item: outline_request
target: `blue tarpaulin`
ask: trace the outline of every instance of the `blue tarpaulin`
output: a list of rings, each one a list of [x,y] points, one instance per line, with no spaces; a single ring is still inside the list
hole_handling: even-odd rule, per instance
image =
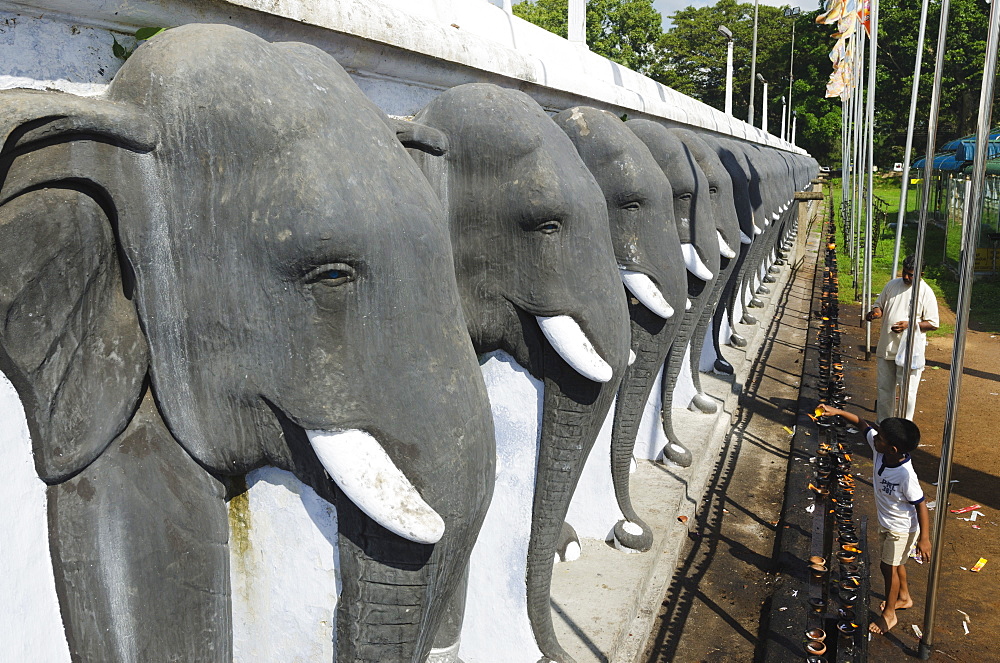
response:
[[[955,171],[960,169],[966,165],[966,161],[958,161],[954,153],[947,154],[939,154],[935,156],[933,164],[933,169],[938,170]],[[911,169],[921,170],[924,168],[925,158],[920,158],[912,164]]]
[[[945,144],[934,158],[933,169],[937,170],[952,171],[961,170],[973,161],[976,147],[976,139],[967,137],[951,141]],[[1000,156],[1000,140],[996,139],[1000,134],[1000,129],[991,133],[987,148],[987,159]],[[920,158],[913,163],[911,168],[920,169],[924,168],[925,158]]]

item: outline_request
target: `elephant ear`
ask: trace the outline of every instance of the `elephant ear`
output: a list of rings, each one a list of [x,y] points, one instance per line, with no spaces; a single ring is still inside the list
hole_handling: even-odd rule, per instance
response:
[[[150,356],[133,305],[126,296],[121,253],[116,241],[117,210],[103,178],[113,170],[104,157],[121,149],[148,150],[153,145],[136,116],[119,106],[103,101],[55,93],[15,91],[0,93],[0,368],[13,383],[25,408],[38,474],[45,482],[58,483],[84,469],[126,427],[139,403]],[[86,170],[105,173],[99,178],[88,177]]]
[[[442,156],[448,151],[448,141],[445,133],[432,127],[420,123],[397,118],[390,118],[390,126],[395,132],[397,139],[405,148],[415,149],[433,156]]]

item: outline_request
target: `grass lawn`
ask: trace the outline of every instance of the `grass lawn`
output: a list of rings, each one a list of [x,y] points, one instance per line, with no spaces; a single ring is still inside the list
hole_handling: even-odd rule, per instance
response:
[[[895,240],[895,222],[897,217],[900,192],[900,179],[893,178],[875,182],[875,195],[887,203],[887,223],[879,236],[872,260],[872,294],[874,298],[894,275],[890,274]],[[954,312],[958,299],[958,282],[953,269],[944,265],[946,239],[944,228],[937,225],[928,224],[924,249],[924,279],[942,302]],[[1000,332],[1000,277],[979,277],[973,284],[970,317],[970,328],[990,332]],[[855,262],[849,254],[849,244],[844,235],[840,217],[841,191],[839,178],[831,181],[837,227],[838,259],[840,267],[840,298],[842,302],[855,302]],[[915,250],[917,233],[916,223],[904,224],[899,261]],[[908,188],[908,211],[916,208],[916,186],[911,184]],[[860,299],[863,262],[858,262],[857,295]],[[944,325],[931,335],[953,334],[953,325]],[[952,233],[947,242],[960,242],[959,233]],[[957,247],[952,247],[951,255],[958,255]]]

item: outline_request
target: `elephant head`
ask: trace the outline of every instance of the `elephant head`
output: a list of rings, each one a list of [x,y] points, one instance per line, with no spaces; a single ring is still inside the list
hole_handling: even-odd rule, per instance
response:
[[[713,218],[708,183],[690,150],[672,130],[650,120],[631,120],[626,124],[646,145],[671,184],[674,200],[674,210],[687,272],[687,292],[691,305],[683,314],[664,368],[661,393],[663,428],[668,442],[663,451],[664,458],[684,467],[689,466],[693,459],[691,452],[679,440],[673,430],[672,417],[673,397],[689,342],[711,296],[713,280],[718,276],[720,265],[719,234]]]
[[[224,479],[269,463],[291,471],[337,505],[343,587],[336,617],[339,661],[423,661],[455,590],[489,502],[494,472],[493,433],[485,390],[463,320],[442,207],[381,114],[328,54],[304,44],[271,44],[233,27],[191,25],[170,30],[142,47],[124,65],[103,97],[83,99],[60,93],[0,92],[0,293],[2,366],[25,403],[39,476],[49,485],[51,548],[64,620],[74,660],[232,661]]]
[[[754,223],[749,193],[749,167],[741,150],[734,147],[727,140],[704,135],[703,140],[715,151],[729,181],[729,186],[732,191],[735,212],[738,220],[740,242],[739,253],[732,268],[726,291],[722,298],[723,305],[716,314],[718,320],[724,314],[728,324],[730,344],[737,347],[745,347],[747,343],[746,339],[736,331],[737,298],[740,292],[739,285],[753,239],[759,232]],[[743,302],[739,301],[739,306],[742,311]],[[717,339],[722,337],[716,331]]]
[[[459,287],[473,345],[480,354],[502,349],[545,384],[526,573],[527,615],[539,651],[550,660],[570,661],[556,640],[551,620],[550,589],[554,555],[572,495],[628,360],[627,312],[601,191],[569,140],[536,103],[524,93],[484,84],[471,84],[447,90],[419,112],[413,121],[438,129],[447,136],[450,151],[437,163],[424,166],[447,200]]]
[[[719,238],[720,268],[701,317],[698,321],[691,339],[690,368],[695,391],[692,404],[703,412],[712,413],[717,410],[717,404],[702,391],[700,376],[702,353],[705,339],[711,325],[712,349],[714,356],[713,369],[722,373],[733,374],[733,368],[725,359],[719,346],[719,337],[725,306],[720,304],[732,288],[732,277],[738,260],[741,243],[740,230],[734,199],[732,181],[716,153],[702,137],[687,129],[673,129],[689,150],[707,180],[712,215]]]
[[[683,255],[674,219],[673,197],[670,183],[644,143],[617,116],[593,108],[575,107],[558,113],[554,119],[570,138],[603,191],[608,212],[615,256],[629,299],[632,351],[636,357],[625,371],[616,401],[611,439],[611,474],[618,506],[625,518],[614,526],[613,535],[617,546],[630,550],[645,551],[652,546],[652,530],[636,513],[631,503],[629,485],[630,467],[643,409],[687,304],[687,288]]]

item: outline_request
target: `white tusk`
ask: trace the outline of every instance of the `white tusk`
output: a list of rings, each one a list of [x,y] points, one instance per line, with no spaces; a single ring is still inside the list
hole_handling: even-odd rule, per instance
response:
[[[686,298],[685,309],[685,311],[689,311],[692,307],[693,304],[692,304],[691,300]]]
[[[752,238],[748,236],[740,229],[740,238],[741,244],[748,245],[752,243]]]
[[[585,377],[596,382],[605,383],[611,380],[613,373],[612,367],[600,356],[579,325],[573,318],[567,315],[561,315],[550,317],[535,316],[542,332],[553,348],[572,368]]]
[[[772,220],[777,221],[780,219],[780,215],[776,212],[773,212],[772,215]]]
[[[445,530],[445,523],[439,514],[423,500],[418,491],[391,459],[378,441],[367,432],[356,429],[341,431],[307,430],[307,436],[321,463],[333,480],[351,501],[378,524],[401,537],[418,543],[433,544],[441,539]]]
[[[619,266],[621,279],[628,290],[647,308],[652,312],[662,318],[668,319],[673,315],[674,311],[650,277],[644,274]]]
[[[720,254],[724,257],[728,259],[734,258],[736,256],[736,252],[730,247],[720,232],[717,231],[719,242],[720,250]]]
[[[629,351],[629,358],[628,365],[631,366],[635,361],[637,357],[636,353],[631,349]]]
[[[685,243],[681,245],[683,258],[688,271],[703,281],[708,281],[712,279],[714,275],[703,262],[698,254],[696,249],[693,244]]]
[[[754,227],[754,235],[759,235],[763,233],[763,231],[760,227],[755,224]],[[765,226],[769,225],[768,224],[766,220],[765,221]]]

